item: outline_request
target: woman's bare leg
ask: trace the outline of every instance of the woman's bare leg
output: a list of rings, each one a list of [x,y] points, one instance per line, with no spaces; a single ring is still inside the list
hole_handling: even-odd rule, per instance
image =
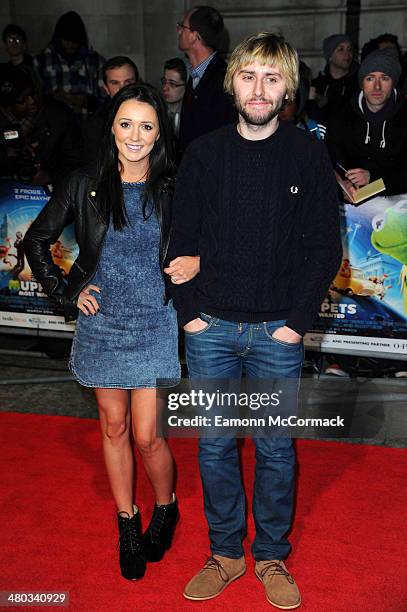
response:
[[[157,389],[136,389],[131,391],[131,403],[132,423],[134,438],[155,493],[157,505],[165,505],[171,503],[174,489],[174,467],[172,455],[165,439],[156,437]]]
[[[118,512],[126,512],[133,517],[134,483],[134,459],[130,439],[130,394],[128,390],[120,389],[112,389],[96,388],[95,393],[99,410],[104,456],[108,476],[114,499],[116,503]]]

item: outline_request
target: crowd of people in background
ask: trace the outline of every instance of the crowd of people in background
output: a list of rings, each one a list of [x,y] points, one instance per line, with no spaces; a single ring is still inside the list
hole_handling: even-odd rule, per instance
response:
[[[179,376],[177,317],[185,333],[187,366],[192,380],[224,378],[239,385],[243,370],[248,381],[299,378],[303,361],[303,339],[342,259],[338,200],[334,172],[340,166],[349,194],[378,178],[384,179],[388,195],[407,193],[407,131],[406,68],[396,36],[386,33],[365,44],[359,66],[352,40],[341,32],[324,38],[322,49],[327,65],[316,78],[284,37],[265,32],[249,37],[236,47],[227,66],[219,50],[225,33],[222,15],[210,6],[191,8],[176,25],[180,50],[189,62],[171,57],[162,66],[161,90],[144,83],[133,60],[121,54],[107,60],[91,48],[82,18],[72,10],[59,18],[49,45],[33,59],[26,51],[27,35],[18,25],[8,25],[2,35],[10,61],[0,66],[0,177],[58,188],[25,235],[24,243],[30,267],[47,294],[63,307],[68,321],[80,312],[69,365],[78,383],[95,389],[101,420],[106,467],[118,512],[121,574],[130,581],[143,577],[148,562],[159,562],[170,547],[179,515],[173,461],[164,439],[158,437],[155,419],[156,389],[176,386]],[[295,462],[291,436],[255,436],[256,462],[253,507],[256,536],[252,546],[256,575],[263,584],[268,602],[280,609],[295,609],[302,603],[299,589],[283,561],[292,549],[287,537],[294,508]],[[185,587],[184,596],[193,601],[211,600],[247,571],[242,544],[245,533],[245,502],[235,438],[202,436],[199,457],[212,556]],[[142,533],[139,509],[134,500],[130,422],[134,438],[157,498],[148,528]],[[73,219],[80,253],[66,279],[51,257],[50,244]],[[349,273],[349,260],[343,260],[342,274]],[[338,372],[341,364],[331,363],[331,370]],[[76,169],[60,187],[59,182]]]
[[[98,154],[102,134],[112,99],[126,85],[143,82],[135,62],[127,56],[118,55],[107,60],[91,47],[83,20],[75,11],[69,11],[58,19],[49,44],[34,58],[27,51],[27,34],[19,25],[9,24],[3,31],[3,40],[9,61],[0,65],[0,176],[43,186],[54,185],[72,169],[94,163]],[[383,177],[388,195],[407,193],[407,53],[403,55],[396,34],[384,33],[366,42],[361,50],[360,65],[354,43],[347,34],[335,33],[322,40],[322,52],[327,64],[314,79],[305,61],[300,61],[299,84],[295,98],[284,103],[279,115],[281,120],[291,122],[314,138],[325,141],[334,169],[344,168],[349,192]],[[191,141],[224,125],[237,121],[237,111],[232,96],[224,91],[224,81],[227,65],[220,52],[225,32],[222,15],[213,7],[201,6],[187,12],[179,23],[173,25],[178,31],[179,49],[186,61],[177,56],[169,59],[163,64],[160,92],[165,101],[172,128],[174,150],[178,163]],[[345,369],[331,363],[330,371],[343,375]]]
[[[27,33],[17,24],[8,24],[3,31],[3,42],[10,61],[0,66],[0,173],[2,177],[13,177],[39,185],[57,182],[59,177],[73,168],[93,162],[96,158],[101,134],[111,98],[125,85],[142,82],[137,66],[131,58],[120,54],[107,60],[90,46],[84,21],[75,11],[69,11],[58,19],[49,44],[35,57],[27,52]],[[281,110],[280,119],[291,121],[317,139],[325,139],[334,162],[350,169],[360,167],[368,171],[353,184],[359,186],[370,177],[382,173],[382,165],[391,163],[393,176],[401,177],[406,149],[405,126],[407,82],[407,57],[403,57],[397,35],[384,33],[366,42],[361,51],[362,79],[354,45],[349,35],[338,33],[323,39],[322,52],[327,64],[314,79],[305,61],[300,61],[300,79],[296,97]],[[224,32],[223,18],[216,9],[203,6],[186,13],[182,22],[176,24],[180,49],[188,63],[179,57],[168,59],[162,67],[161,93],[166,103],[179,159],[192,140],[225,124],[237,121],[237,115],[231,96],[225,93],[223,86],[226,64],[219,51]],[[360,96],[369,73],[366,68],[371,72],[385,74],[390,84],[381,105],[381,94],[372,93],[373,110],[364,92],[362,102]],[[366,138],[359,138],[357,130],[349,130],[349,120],[353,116],[355,124],[367,126],[370,131]],[[407,184],[398,179],[387,186],[391,193],[407,192]],[[387,87],[382,79],[370,87],[381,91]],[[381,133],[385,121],[384,131],[393,136],[376,138],[376,134]],[[11,138],[10,132],[17,132],[18,136]],[[344,134],[350,138],[344,143]]]

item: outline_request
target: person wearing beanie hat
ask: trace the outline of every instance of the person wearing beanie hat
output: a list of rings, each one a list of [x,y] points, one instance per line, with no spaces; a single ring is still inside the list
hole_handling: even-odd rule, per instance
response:
[[[339,65],[344,65],[345,69],[349,68],[352,58],[352,44],[351,40],[349,36],[345,34],[334,34],[327,37],[323,40],[323,55],[328,63],[334,54],[338,47],[343,44],[343,47],[339,50],[343,53],[338,54]],[[339,60],[339,57],[342,55],[345,59]]]
[[[385,48],[372,51],[363,61],[358,72],[358,80],[360,88],[363,89],[363,82],[366,76],[374,72],[380,72],[386,75],[392,79],[393,87],[396,87],[400,78],[402,69],[398,57],[397,50],[390,48]]]
[[[349,182],[350,191],[363,186],[379,178],[384,180],[387,195],[395,195],[407,192],[407,102],[397,93],[396,86],[401,74],[401,68],[396,52],[392,49],[387,48],[374,51],[365,57],[358,72],[360,92],[354,96],[343,110],[329,125],[326,136],[326,142],[334,165],[339,162],[347,170],[346,177]]]
[[[339,162],[346,170],[347,186],[349,193],[354,193],[356,189],[382,177],[388,196],[407,193],[407,102],[394,90],[401,72],[396,50],[384,49],[373,52],[364,58],[358,73],[360,91],[354,95],[341,112],[330,123],[325,138],[334,168]],[[343,370],[349,368],[353,358],[341,356],[339,360],[340,366],[332,364],[326,372],[339,375],[338,367],[345,374]],[[396,366],[400,372],[405,371],[405,365]]]
[[[102,73],[104,58],[89,46],[86,29],[82,19],[75,11],[69,11],[58,19],[51,41],[46,49],[36,56],[34,63],[40,75],[44,85],[44,93],[50,95],[66,104],[80,117],[85,117],[97,108],[106,96],[103,86]]]
[[[345,34],[333,34],[323,39],[323,54],[327,63],[316,79],[312,80],[311,99],[307,106],[308,116],[327,126],[330,118],[338,112],[358,88],[357,77],[357,66],[353,59],[353,46],[350,37]]]

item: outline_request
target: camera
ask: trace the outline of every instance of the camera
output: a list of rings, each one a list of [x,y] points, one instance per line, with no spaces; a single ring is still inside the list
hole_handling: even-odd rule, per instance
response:
[[[38,171],[38,161],[34,151],[29,145],[25,143],[24,138],[21,133],[21,128],[17,125],[10,125],[2,129],[2,135],[6,145],[7,149],[12,151],[9,157],[14,158],[14,166],[13,171],[14,177],[22,182],[31,182]]]

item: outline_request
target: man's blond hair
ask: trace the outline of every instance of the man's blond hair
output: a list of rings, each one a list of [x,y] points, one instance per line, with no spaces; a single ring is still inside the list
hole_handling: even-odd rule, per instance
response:
[[[234,49],[229,62],[224,82],[224,88],[227,93],[233,95],[233,78],[236,73],[244,67],[255,62],[272,67],[278,67],[287,85],[287,96],[289,101],[293,101],[298,87],[299,77],[299,62],[297,52],[282,36],[267,32],[263,32],[247,38]]]

